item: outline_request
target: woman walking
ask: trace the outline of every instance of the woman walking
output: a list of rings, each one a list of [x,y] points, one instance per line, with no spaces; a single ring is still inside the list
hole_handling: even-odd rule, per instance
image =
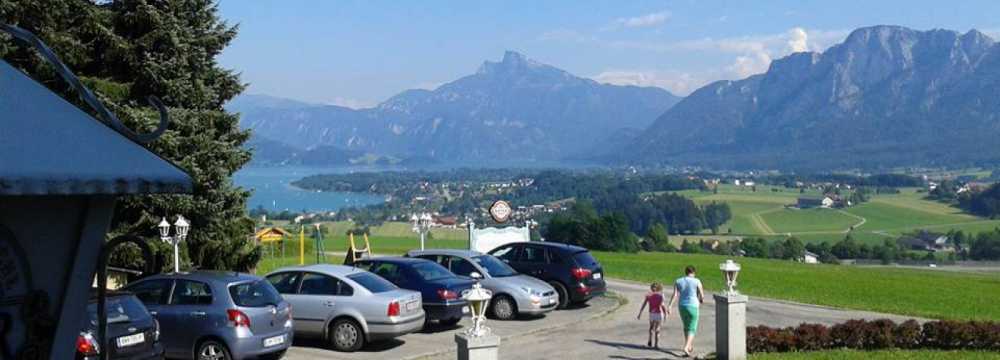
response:
[[[661,324],[666,309],[663,304],[662,285],[659,283],[653,283],[650,287],[650,293],[646,295],[645,300],[637,316],[639,320],[648,303],[649,309],[649,335],[647,343],[647,347],[651,347],[659,348],[658,344]]]
[[[699,314],[699,308],[704,300],[704,291],[700,280],[696,278],[695,267],[690,265],[685,268],[686,275],[676,280],[674,284],[674,291],[668,306],[667,307],[667,315],[669,315],[675,302],[679,299],[678,310],[682,321],[685,341],[684,352],[686,356],[690,356],[694,350],[693,345],[694,341],[694,337],[697,331]]]

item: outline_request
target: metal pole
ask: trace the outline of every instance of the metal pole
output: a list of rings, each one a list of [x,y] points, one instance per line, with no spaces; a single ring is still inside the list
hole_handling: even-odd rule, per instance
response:
[[[421,250],[425,250],[425,244],[426,230],[422,229],[421,228],[420,235],[420,244]]]
[[[179,247],[178,240],[176,239],[172,239],[174,250],[174,271],[175,273],[179,273]]]

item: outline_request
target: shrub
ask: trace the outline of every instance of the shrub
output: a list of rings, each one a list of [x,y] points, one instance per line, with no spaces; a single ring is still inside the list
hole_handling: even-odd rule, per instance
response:
[[[879,319],[866,324],[864,334],[865,349],[869,349],[871,350],[892,348],[895,344],[894,333],[897,325],[892,321],[887,319]]]
[[[922,348],[926,349],[1000,351],[1000,323],[976,321],[932,321],[922,325],[913,319],[899,324],[887,319],[870,321],[862,320],[852,320],[829,327],[818,324],[802,324],[794,328],[771,328],[766,326],[748,327],[747,332],[748,352],[772,352],[811,351],[838,348],[873,350],[894,348],[913,349]]]
[[[913,349],[918,347],[921,343],[922,338],[921,325],[916,321],[911,319],[898,325],[894,331],[895,341],[895,346],[904,349]]]
[[[800,324],[794,331],[794,335],[797,339],[797,350],[804,351],[815,351],[829,348],[832,344],[832,340],[829,327],[819,324]]]
[[[868,321],[862,320],[848,320],[847,322],[835,325],[831,328],[831,334],[833,346],[850,348],[855,349],[859,349],[864,348],[866,342],[865,339],[865,327]]]

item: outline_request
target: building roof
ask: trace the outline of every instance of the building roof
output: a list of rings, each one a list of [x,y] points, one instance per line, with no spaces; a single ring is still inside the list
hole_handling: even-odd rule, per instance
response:
[[[0,146],[0,195],[70,195],[176,193],[185,193],[192,191],[192,180],[184,171],[94,118],[47,89],[4,61],[0,61]]]

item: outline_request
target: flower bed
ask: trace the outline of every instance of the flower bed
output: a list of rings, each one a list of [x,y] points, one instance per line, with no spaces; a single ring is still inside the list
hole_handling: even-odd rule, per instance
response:
[[[774,328],[763,326],[747,327],[747,347],[749,353],[811,351],[845,348],[863,350],[873,350],[899,348],[904,349],[983,350],[1000,351],[1000,323],[975,321],[934,321],[921,324],[913,319],[899,324],[886,319],[872,321],[860,320],[852,320],[830,327],[818,324],[802,324],[796,327]]]

